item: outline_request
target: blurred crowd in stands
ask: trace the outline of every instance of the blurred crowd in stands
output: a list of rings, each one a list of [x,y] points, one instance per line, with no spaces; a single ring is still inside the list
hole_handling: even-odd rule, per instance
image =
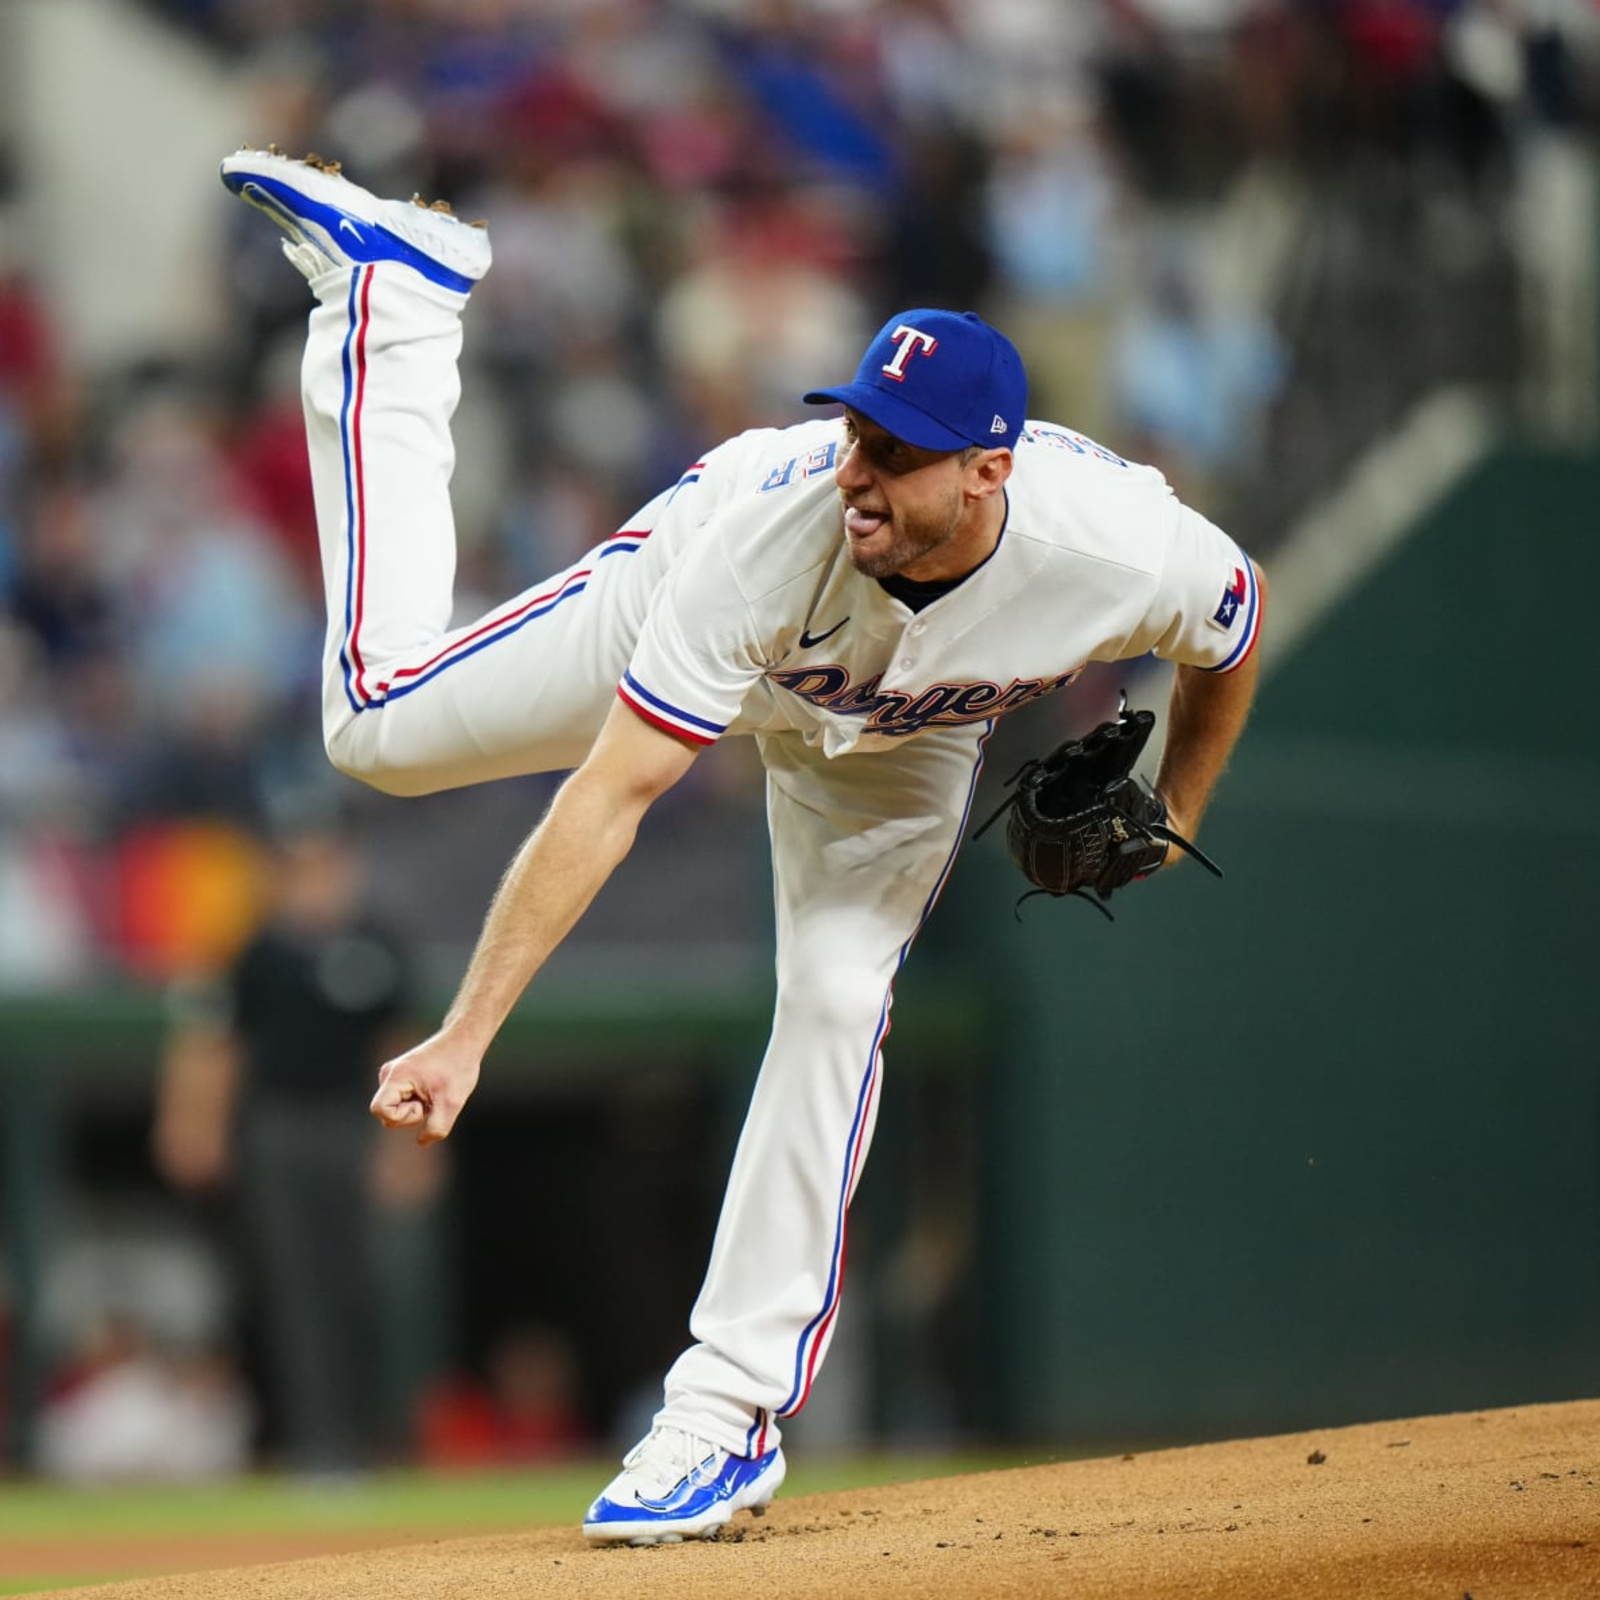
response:
[[[1519,367],[1517,194],[1540,140],[1584,141],[1594,122],[1597,9],[1582,0],[476,0],[149,0],[148,13],[204,42],[242,87],[241,130],[295,152],[317,150],[378,191],[440,195],[492,226],[496,261],[470,312],[457,479],[463,616],[574,559],[711,443],[746,426],[797,420],[805,387],[846,376],[883,314],[918,303],[977,307],[1014,335],[1031,361],[1033,415],[1064,420],[1166,470],[1181,492],[1266,555],[1295,508],[1427,383],[1457,377],[1509,385]],[[245,935],[260,899],[254,836],[274,793],[320,770],[316,689],[322,617],[315,535],[295,383],[306,292],[264,220],[218,193],[218,281],[233,335],[204,364],[84,374],[65,366],[25,230],[4,224],[43,175],[11,169],[0,180],[0,985],[51,986],[109,970],[159,978],[224,958]]]

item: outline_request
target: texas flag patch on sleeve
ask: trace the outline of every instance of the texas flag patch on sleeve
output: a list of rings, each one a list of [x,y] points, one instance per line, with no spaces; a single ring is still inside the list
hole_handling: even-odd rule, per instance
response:
[[[1213,625],[1224,631],[1231,629],[1241,608],[1247,599],[1248,589],[1246,574],[1243,568],[1235,567],[1231,584],[1223,592],[1219,606],[1210,619]]]
[[[1223,661],[1207,669],[1214,672],[1225,672],[1237,667],[1250,654],[1259,630],[1260,612],[1260,597],[1253,567],[1247,562],[1242,566],[1236,566],[1215,610],[1208,617],[1209,623],[1221,632],[1235,635],[1233,646]]]

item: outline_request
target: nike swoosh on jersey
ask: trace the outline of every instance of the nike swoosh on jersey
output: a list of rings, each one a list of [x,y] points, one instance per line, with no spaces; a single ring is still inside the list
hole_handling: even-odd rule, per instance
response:
[[[815,636],[810,635],[803,627],[799,641],[801,649],[809,649],[818,646],[840,630],[851,618],[847,615],[844,619],[825,632]]]

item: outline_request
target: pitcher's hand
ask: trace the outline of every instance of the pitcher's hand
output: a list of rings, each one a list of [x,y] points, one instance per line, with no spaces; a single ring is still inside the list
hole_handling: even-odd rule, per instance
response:
[[[430,1145],[447,1137],[479,1078],[480,1054],[438,1033],[412,1049],[384,1064],[379,1071],[379,1086],[370,1105],[371,1113],[388,1128],[416,1128],[418,1145]]]

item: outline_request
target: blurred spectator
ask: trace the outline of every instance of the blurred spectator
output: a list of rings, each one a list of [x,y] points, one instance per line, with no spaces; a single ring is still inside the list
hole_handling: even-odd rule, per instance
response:
[[[237,141],[261,146],[274,141],[284,148],[304,151],[313,148],[327,108],[329,66],[322,53],[289,26],[291,18],[280,15],[275,26],[263,26],[237,84]],[[260,371],[277,337],[287,328],[303,325],[306,307],[296,284],[283,284],[281,255],[274,240],[263,240],[246,215],[219,217],[221,265],[228,285],[230,348],[218,353],[229,368],[240,403],[253,404]]]
[[[95,973],[94,933],[84,862],[68,840],[57,834],[35,829],[26,832],[0,829],[0,993],[68,991],[89,981]]]
[[[871,193],[889,194],[894,186],[893,156],[882,106],[866,57],[870,23],[846,9],[828,19],[825,36],[819,41],[818,20],[805,5],[769,0],[747,9],[740,26],[724,30],[722,37],[733,81],[750,100],[762,108],[776,141],[775,159],[803,180],[830,180]]]
[[[570,86],[544,82],[529,86],[508,109],[510,134],[498,179],[471,206],[494,217],[495,270],[482,285],[483,319],[476,335],[514,421],[518,446],[528,450],[538,446],[549,417],[548,390],[561,382],[569,356],[622,342],[636,313],[639,284],[626,241],[627,203],[625,170],[608,153],[603,112],[583,100],[584,129],[567,131],[552,149],[538,134],[541,119],[558,116],[547,100],[561,98],[563,118],[581,115],[569,102]]]
[[[93,1331],[87,1345],[46,1406],[39,1426],[38,1459],[43,1473],[80,1486],[116,1482],[200,1482],[238,1473],[249,1466],[253,1415],[248,1395],[236,1368],[219,1352],[203,1348],[162,1348],[138,1323],[114,1314]]]
[[[286,338],[266,350],[254,376],[255,404],[227,419],[219,445],[224,453],[224,470],[230,474],[240,498],[241,510],[270,532],[294,572],[304,605],[312,609],[321,607],[322,574],[311,478],[299,394],[298,350],[301,341],[298,329],[292,341]]]
[[[11,621],[0,618],[0,814],[11,822],[51,832],[79,817],[85,800],[81,771],[57,701],[60,686],[52,674],[37,639]]]
[[[1110,380],[1115,404],[1131,431],[1129,451],[1164,468],[1182,496],[1201,509],[1215,508],[1217,477],[1226,467],[1254,459],[1265,405],[1277,394],[1283,378],[1283,356],[1269,327],[1211,293],[1205,264],[1192,238],[1174,233],[1153,266],[1143,297],[1130,306],[1115,331]]]
[[[73,440],[72,386],[59,346],[58,333],[37,290],[40,266],[27,258],[21,214],[5,204],[5,172],[0,169],[0,533],[4,531],[25,468],[56,472],[66,466]],[[0,168],[4,167],[4,151],[0,149]]]
[[[902,186],[900,199],[887,222],[877,227],[882,236],[883,280],[882,299],[894,304],[970,307],[982,303],[991,283],[997,244],[988,225],[982,196],[992,162],[992,151],[960,126],[908,129],[899,151]]]
[[[558,1330],[538,1323],[505,1329],[489,1351],[484,1380],[458,1375],[432,1389],[424,1404],[419,1435],[419,1464],[435,1468],[463,1468],[546,1463],[579,1453],[590,1443],[579,1406],[576,1358],[570,1343]]]
[[[292,569],[270,530],[251,513],[218,445],[219,416],[195,398],[157,391],[132,401],[115,430],[113,465],[99,500],[97,536],[128,623],[133,671],[144,714],[152,724],[178,728],[217,715],[218,699],[233,701],[247,721],[265,714],[293,693],[308,673],[304,647],[315,641]]]
[[[403,1448],[411,1419],[384,1413],[385,1342],[405,1330],[390,1326],[379,1260],[406,1267],[411,1255],[382,1248],[384,1229],[412,1227],[436,1200],[443,1174],[439,1152],[376,1139],[377,1126],[365,1113],[378,1065],[396,1041],[409,998],[407,958],[395,936],[364,909],[360,858],[333,818],[313,813],[286,821],[275,842],[271,908],[268,918],[224,977],[175,1006],[153,1132],[156,1165],[174,1186],[199,1192],[231,1182],[238,1208],[250,1307],[262,1332],[268,1438],[289,1468],[307,1472],[343,1472],[371,1466],[387,1448]]]
[[[815,193],[805,197],[777,194],[706,206],[696,233],[694,255],[660,298],[656,329],[664,353],[708,440],[787,420],[814,372],[849,370],[870,332],[870,309],[840,262],[848,257],[850,220],[827,194]]]
[[[42,488],[19,532],[9,608],[16,622],[32,637],[49,669],[64,674],[118,645],[114,595],[95,549],[95,533],[88,498],[80,485],[60,482]]]
[[[1108,431],[1108,343],[1125,249],[1120,184],[1103,132],[1086,104],[1037,119],[1019,119],[1000,139],[985,201],[996,268],[997,312],[1023,347],[1039,353],[1030,360],[1030,411],[1033,416],[1063,420],[1095,436]]]

